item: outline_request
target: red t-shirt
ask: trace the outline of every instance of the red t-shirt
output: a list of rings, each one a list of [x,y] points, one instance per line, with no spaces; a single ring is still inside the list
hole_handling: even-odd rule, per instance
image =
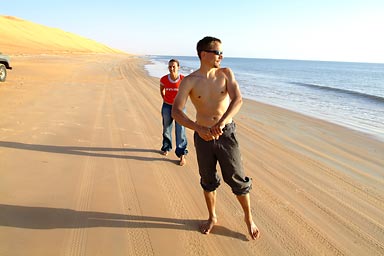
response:
[[[164,102],[168,104],[172,105],[177,94],[179,86],[181,82],[184,77],[181,73],[175,81],[174,82],[171,78],[169,74],[164,76],[160,79],[160,84],[164,86],[165,91]]]

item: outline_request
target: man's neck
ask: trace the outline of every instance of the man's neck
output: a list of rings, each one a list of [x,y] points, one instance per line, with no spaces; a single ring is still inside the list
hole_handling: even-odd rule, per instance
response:
[[[178,73],[174,74],[175,73],[170,73],[170,77],[173,81],[177,80],[178,76]]]
[[[201,65],[198,71],[199,74],[203,76],[208,77],[211,72],[217,69],[217,68],[209,66]]]

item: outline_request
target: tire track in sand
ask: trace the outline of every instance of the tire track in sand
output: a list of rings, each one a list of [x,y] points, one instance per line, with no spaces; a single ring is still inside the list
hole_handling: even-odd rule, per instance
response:
[[[74,195],[76,196],[76,201],[74,209],[77,212],[88,212],[91,201],[95,175],[96,164],[93,156],[87,156],[85,161],[84,166],[81,170],[82,174],[78,190]],[[65,249],[65,256],[77,256],[86,255],[87,241],[87,218],[77,216],[75,220],[74,227],[69,231],[69,235]],[[104,83],[101,94],[98,100],[97,109],[95,113],[95,120],[93,125],[91,141],[89,147],[92,148],[97,144],[95,142],[100,138],[99,134],[103,128],[102,116],[106,101],[106,95],[107,85]]]
[[[134,223],[144,222],[144,220],[139,218],[142,214],[139,199],[135,183],[133,182],[134,178],[132,176],[133,170],[126,152],[123,152],[123,155],[127,156],[127,159],[113,159],[114,168],[114,173],[123,210],[123,214],[127,216],[125,229],[127,241],[126,247],[128,251],[128,255],[154,255],[154,253],[150,239],[147,230]],[[109,118],[108,127],[110,140],[112,144],[124,148],[124,144],[121,132],[119,129],[116,117],[120,117],[125,113],[121,113],[121,105],[118,109],[112,101],[113,96],[125,99],[119,103],[129,102],[124,89],[124,81],[117,84],[111,83],[112,88],[109,92],[108,97],[111,104],[108,106],[111,114],[111,118]],[[118,77],[121,77],[120,68],[120,62],[112,68],[111,73],[115,73],[118,72]],[[112,96],[112,89],[114,94]]]
[[[289,170],[284,166],[276,166],[277,162],[272,165],[279,170],[285,170],[277,172],[268,167],[271,163],[267,165],[261,163],[263,171],[259,174],[259,178],[266,181],[272,178],[265,175],[268,174],[272,175],[274,179],[287,188],[282,191],[293,191],[293,195],[295,195],[295,199],[286,199],[294,204],[298,200],[305,202],[304,205],[309,205],[314,208],[316,213],[322,215],[323,217],[336,222],[340,228],[344,229],[344,232],[349,232],[351,236],[355,236],[360,244],[365,244],[365,248],[370,248],[371,253],[383,253],[383,244],[379,242],[376,238],[372,236],[372,232],[366,233],[357,225],[345,217],[340,215],[342,211],[351,215],[355,215],[356,220],[365,219],[364,229],[366,224],[375,230],[376,234],[383,234],[383,230],[380,224],[366,216],[351,205],[345,203],[331,193],[327,191],[323,188],[316,185],[311,178],[307,178],[303,173],[298,174]],[[350,248],[337,247],[337,241],[332,241],[320,230],[303,217],[297,209],[297,207],[292,207],[287,204],[284,208],[289,214],[295,222],[307,230],[314,235],[316,234],[316,240],[321,240],[324,245],[328,245],[328,249],[332,248],[333,253],[337,254],[344,253],[340,250],[347,252]],[[320,168],[322,173],[333,174],[327,169],[325,169],[312,159],[305,159],[300,162],[307,162],[317,169]],[[291,157],[305,157],[302,155],[294,154],[289,151],[284,153],[291,154]],[[274,197],[277,204],[284,205],[281,200]],[[285,177],[283,173],[289,171],[289,178]],[[310,191],[303,190],[302,187],[307,187]],[[354,193],[362,191],[355,188]],[[343,185],[352,185],[349,181]],[[323,202],[331,203],[325,206]],[[288,192],[284,197],[290,196]],[[275,153],[280,155],[280,153],[276,152]],[[338,209],[337,211],[332,209]]]

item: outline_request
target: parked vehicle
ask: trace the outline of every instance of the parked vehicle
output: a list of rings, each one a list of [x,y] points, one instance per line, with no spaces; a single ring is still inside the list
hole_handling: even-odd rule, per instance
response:
[[[6,80],[7,74],[7,69],[12,69],[11,65],[10,64],[10,60],[9,56],[5,55],[4,55],[0,53],[0,82],[4,82]]]

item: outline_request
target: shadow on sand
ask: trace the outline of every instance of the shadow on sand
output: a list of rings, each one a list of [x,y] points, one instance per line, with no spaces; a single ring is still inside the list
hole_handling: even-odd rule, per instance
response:
[[[100,227],[123,228],[171,229],[198,232],[198,227],[201,221],[188,219],[179,219],[159,217],[144,216],[88,211],[77,211],[68,209],[41,207],[20,206],[12,205],[0,204],[0,226],[21,228],[30,229],[70,229]],[[233,231],[218,225],[210,232],[213,234],[229,237],[245,241],[248,241],[247,237],[243,234]]]
[[[21,150],[25,150],[45,152],[51,153],[62,154],[74,155],[87,156],[107,158],[130,159],[144,161],[167,161],[178,164],[178,162],[167,158],[155,156],[160,154],[160,150],[151,149],[129,148],[117,148],[95,147],[89,147],[67,146],[59,146],[35,144],[30,144],[15,142],[0,141],[0,147],[17,149]],[[126,153],[147,153],[151,156],[143,156],[129,155]]]

